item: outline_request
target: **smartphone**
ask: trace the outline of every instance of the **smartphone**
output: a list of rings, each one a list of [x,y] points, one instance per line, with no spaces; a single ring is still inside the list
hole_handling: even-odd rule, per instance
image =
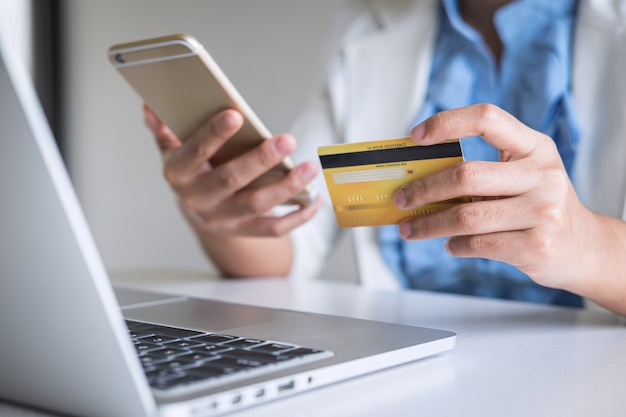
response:
[[[228,108],[239,110],[245,119],[241,130],[225,144],[209,161],[212,165],[217,166],[252,149],[273,136],[255,114],[202,45],[192,36],[185,34],[176,34],[167,36],[114,45],[108,50],[108,58],[111,63],[142,99],[181,140],[187,139],[212,116]],[[291,160],[287,158],[278,165],[260,177],[248,187],[257,188],[273,183],[286,175],[293,167]],[[309,187],[285,203],[306,206],[314,201],[316,193]]]

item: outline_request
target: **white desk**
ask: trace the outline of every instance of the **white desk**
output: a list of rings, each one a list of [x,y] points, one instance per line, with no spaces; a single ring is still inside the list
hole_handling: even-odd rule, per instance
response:
[[[258,305],[342,315],[452,330],[458,333],[458,345],[455,350],[408,365],[296,396],[238,413],[237,417],[260,416],[415,416],[419,415],[500,417],[521,416],[579,416],[610,417],[626,415],[626,329],[621,319],[606,313],[549,307],[522,303],[419,292],[378,292],[365,290],[354,285],[323,282],[308,284],[291,284],[279,279],[265,279],[242,281],[203,281],[192,277],[173,284],[164,279],[150,285],[132,284],[158,290]],[[0,403],[0,416],[33,417],[43,415]]]

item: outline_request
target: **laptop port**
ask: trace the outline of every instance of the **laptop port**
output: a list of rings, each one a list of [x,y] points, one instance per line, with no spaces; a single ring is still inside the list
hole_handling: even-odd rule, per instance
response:
[[[292,380],[288,382],[280,385],[278,387],[278,392],[282,392],[294,389],[295,387],[295,382],[296,381]]]

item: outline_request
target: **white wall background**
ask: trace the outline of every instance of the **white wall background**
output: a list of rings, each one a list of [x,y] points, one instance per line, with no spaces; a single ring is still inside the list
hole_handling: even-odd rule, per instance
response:
[[[294,117],[320,76],[327,57],[329,36],[336,29],[333,18],[344,0],[217,0],[203,1],[135,0],[68,0],[65,19],[66,44],[66,131],[69,141],[69,168],[99,248],[108,269],[114,271],[141,268],[168,268],[208,271],[212,270],[178,211],[174,200],[162,177],[160,156],[152,139],[143,124],[140,101],[106,60],[106,51],[111,44],[149,37],[181,32],[193,34],[201,41],[265,123],[274,132],[287,131]]]

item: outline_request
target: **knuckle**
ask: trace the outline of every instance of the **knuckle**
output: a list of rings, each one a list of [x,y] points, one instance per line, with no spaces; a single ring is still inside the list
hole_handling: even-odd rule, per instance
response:
[[[545,224],[553,226],[562,223],[564,217],[564,213],[562,209],[558,206],[554,205],[549,205],[545,207],[540,211],[540,216]]]
[[[208,214],[199,214],[198,216],[202,223],[203,230],[210,231],[214,233],[222,231],[224,228],[223,222],[216,218]]]
[[[546,262],[554,257],[557,253],[558,248],[557,248],[553,238],[547,235],[541,235],[533,234],[531,237],[532,242],[531,243],[535,249],[534,253],[534,257],[542,263]]]
[[[490,239],[489,237],[482,235],[475,235],[467,237],[467,245],[470,252],[475,253],[485,253],[490,252],[497,249],[498,245],[495,239]]]
[[[199,207],[199,202],[198,198],[194,195],[184,195],[179,197],[180,204],[184,209],[196,212]]]
[[[210,157],[208,144],[210,143],[210,137],[206,133],[206,129],[200,128],[198,131],[188,138],[184,142],[178,153],[177,158],[199,157],[200,158],[207,159]]]
[[[421,239],[430,237],[430,233],[432,228],[428,218],[424,216],[420,217],[419,216],[416,218],[411,220],[411,229],[412,233],[411,235],[411,239]]]
[[[545,155],[560,155],[555,141],[548,135],[544,133],[540,132],[536,132],[540,141],[540,145],[543,149],[545,146],[546,150],[541,149]]]
[[[306,184],[295,172],[291,172],[285,179],[284,184],[285,189],[291,194],[294,194],[301,191],[306,185]]]
[[[467,204],[463,205],[457,206],[455,216],[455,222],[457,227],[464,231],[468,231],[473,230],[476,224],[480,221],[481,217],[479,211],[474,208],[472,204]]]
[[[174,184],[177,180],[177,176],[173,169],[169,166],[165,165],[162,170],[163,176],[165,179],[169,184]]]
[[[267,229],[267,234],[271,237],[280,237],[284,236],[287,232],[286,228],[284,227],[282,222],[278,221],[275,221],[270,223]]]
[[[219,122],[219,117],[212,117],[209,121],[200,132],[204,135],[212,137],[223,137],[225,134],[224,130]],[[204,132],[201,131],[204,130]]]
[[[181,177],[177,170],[171,166],[165,165],[162,171],[163,176],[166,181],[174,190],[178,190],[184,185]]]
[[[433,130],[437,128],[443,128],[444,130],[448,128],[452,125],[452,121],[447,112],[439,112],[434,115],[426,121],[426,126],[427,130]]]
[[[569,179],[565,171],[561,169],[554,168],[546,171],[543,176],[543,180],[547,183],[550,184],[550,188],[556,192],[561,195],[568,190],[569,186]]]
[[[500,111],[498,107],[493,104],[489,103],[481,103],[476,105],[476,109],[478,116],[479,120],[486,122],[489,122],[495,120],[500,117]]]
[[[474,185],[477,181],[478,174],[477,169],[475,164],[469,163],[460,163],[455,166],[454,171],[454,176],[458,184],[465,186],[470,186]]]
[[[490,126],[497,122],[501,117],[501,110],[496,106],[490,103],[481,103],[476,105],[476,110],[477,116],[476,120],[477,126],[480,132],[480,136],[483,136],[486,129]]]
[[[211,118],[199,131],[201,137],[206,136],[219,139],[223,141],[229,138],[242,127],[243,119],[234,110],[226,110]]]
[[[241,181],[237,173],[229,164],[225,164],[214,170],[214,174],[216,175],[217,181],[220,187],[230,189],[239,189],[241,185]]]
[[[250,215],[260,215],[267,212],[272,207],[268,207],[267,199],[263,190],[255,190],[249,192],[247,196],[246,207],[244,211]]]
[[[190,139],[191,140],[186,141],[184,145],[186,153],[196,156],[196,155],[200,155],[202,150],[201,142],[202,142],[200,137],[196,136]]]
[[[271,141],[267,141],[267,142],[263,144],[256,154],[260,165],[267,168],[271,167],[275,165],[280,161],[280,157],[277,156],[272,144]]]
[[[557,169],[553,169],[545,172],[542,176],[542,180],[546,187],[549,187],[550,192],[544,194],[543,203],[539,206],[538,213],[541,218],[551,223],[563,221],[566,215],[565,205],[568,198],[569,190],[569,179],[565,173]]]
[[[420,178],[410,183],[407,187],[407,198],[410,203],[416,201],[420,197],[425,195],[428,189],[428,186],[425,180]]]
[[[283,217],[279,217],[274,219],[269,224],[267,232],[270,236],[275,237],[281,237],[286,236],[293,227],[292,224]]]

